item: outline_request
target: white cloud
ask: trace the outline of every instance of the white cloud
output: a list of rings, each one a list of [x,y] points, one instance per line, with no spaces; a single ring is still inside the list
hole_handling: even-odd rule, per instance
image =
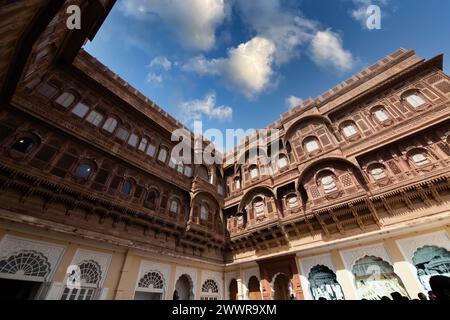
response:
[[[216,106],[216,97],[215,93],[209,93],[201,100],[194,100],[180,103],[181,112],[182,112],[185,123],[188,123],[195,120],[201,120],[204,115],[211,119],[223,121],[228,121],[232,119],[233,110],[231,107],[222,105],[223,106]]]
[[[354,66],[354,61],[351,53],[343,48],[342,40],[338,34],[333,32],[330,29],[325,31],[318,31],[315,35],[311,43],[310,48],[311,55],[313,60],[317,65],[325,67],[332,67],[340,71],[346,71],[351,70]]]
[[[389,1],[390,0],[352,0],[353,4],[354,4],[354,8],[351,12],[351,15],[355,20],[360,22],[363,27],[363,28],[367,28],[367,20],[369,16],[367,12],[368,7],[372,5],[377,5],[381,7],[383,7],[387,5]]]
[[[248,97],[251,97],[261,92],[269,86],[273,73],[274,56],[276,48],[273,42],[267,39],[260,37],[254,37],[253,39],[234,48],[229,49],[227,58],[212,59],[208,60],[203,56],[199,56],[191,59],[181,68],[185,71],[195,72],[201,75],[217,75],[222,76],[227,83],[240,91]]]
[[[163,82],[163,77],[162,75],[150,72],[147,76],[146,82],[155,85],[161,85]]]
[[[149,67],[151,68],[156,67],[164,69],[165,71],[169,71],[172,67],[172,63],[170,60],[163,56],[160,56],[155,58],[150,62]]]
[[[160,20],[173,30],[179,40],[186,48],[205,51],[212,49],[214,47],[216,39],[215,34],[216,28],[228,17],[227,1],[223,0],[127,0],[122,2],[121,10],[126,14],[134,16],[140,19],[149,20]]]
[[[289,96],[290,97],[286,98],[286,101],[285,101],[288,108],[291,109],[303,103],[304,101],[304,100],[298,97],[294,96]]]

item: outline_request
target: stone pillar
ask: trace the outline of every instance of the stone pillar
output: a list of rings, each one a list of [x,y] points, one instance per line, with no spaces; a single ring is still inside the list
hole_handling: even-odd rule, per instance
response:
[[[239,276],[237,280],[238,292],[238,300],[245,300],[245,295],[244,280],[244,273],[241,267],[239,270]]]
[[[202,291],[201,291],[203,283],[202,282],[202,270],[200,269],[198,269],[197,274],[197,288],[195,294],[195,300],[199,300],[201,299]]]
[[[167,291],[166,296],[166,300],[172,300],[175,289],[175,287],[176,283],[174,282],[178,279],[175,279],[176,275],[176,264],[172,263],[171,264],[170,275],[168,281]]]
[[[346,269],[343,261],[339,253],[340,252],[336,250],[331,251],[331,255],[333,263],[336,268],[336,274],[338,283],[340,284],[344,294],[346,300],[360,300],[356,290],[354,283],[353,277],[350,270]]]
[[[139,256],[135,255],[128,249],[125,259],[124,264],[120,273],[120,277],[115,296],[115,300],[131,300],[134,298],[135,288],[140,267],[141,259]]]
[[[418,280],[416,272],[414,266],[404,257],[399,248],[396,242],[392,239],[384,240],[384,245],[388,253],[391,258],[393,263],[394,271],[401,279],[408,293],[412,299],[417,298],[418,293],[423,292],[423,288]]]

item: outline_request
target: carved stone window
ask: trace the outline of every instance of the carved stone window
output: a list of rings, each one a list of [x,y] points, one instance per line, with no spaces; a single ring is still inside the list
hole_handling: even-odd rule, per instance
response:
[[[44,278],[50,273],[50,264],[45,257],[41,254],[37,252],[31,251],[20,251],[20,252],[2,260],[0,260],[0,273]]]
[[[11,150],[12,150],[23,155],[25,155],[29,153],[33,148],[36,145],[35,140],[29,137],[23,137],[25,138],[20,138],[11,146]]]
[[[140,280],[138,286],[139,288],[143,288],[152,290],[156,290],[156,291],[165,289],[164,288],[164,278],[162,274],[156,271],[151,271],[144,275]]]
[[[157,191],[155,190],[150,190],[147,195],[146,202],[151,205],[154,206],[156,206],[157,200],[159,196]]]
[[[331,193],[338,190],[337,187],[336,183],[336,179],[334,175],[334,174],[329,173],[331,174],[327,174],[322,177],[321,176],[320,182],[325,193],[326,194]]]
[[[89,111],[91,109],[85,104],[80,102],[72,109],[71,113],[79,117],[80,118],[84,118]]]
[[[148,139],[144,137],[143,137],[140,142],[139,145],[138,150],[144,152],[146,150],[148,143]]]
[[[161,148],[158,155],[158,160],[165,163],[168,155],[168,153],[167,149],[163,148]]]
[[[426,165],[430,163],[430,161],[426,153],[421,151],[414,152],[411,156],[412,161],[418,166],[422,166]]]
[[[377,181],[380,180],[387,178],[387,176],[386,171],[384,166],[380,164],[375,164],[370,166],[369,166],[368,170],[373,179]]]
[[[132,133],[129,138],[128,140],[128,144],[133,147],[137,147],[139,141],[139,137],[136,134]]]
[[[121,190],[122,193],[127,195],[131,194],[134,184],[132,180],[130,179],[126,179],[123,184]]]
[[[298,198],[295,194],[292,194],[287,196],[286,201],[287,207],[291,209],[298,207],[299,203]]]
[[[102,128],[106,131],[110,133],[113,133],[116,128],[118,123],[116,119],[112,117],[109,117],[105,122]]]
[[[101,280],[101,271],[100,267],[97,262],[93,261],[84,261],[79,264],[79,266],[81,277],[81,281],[83,285],[89,284],[98,286]]]
[[[236,177],[234,180],[235,191],[236,190],[240,190],[241,188],[241,181],[239,177]]]
[[[219,296],[219,289],[217,283],[213,280],[210,279],[206,280],[202,286],[202,293],[201,300],[218,300]]]
[[[122,141],[126,142],[128,138],[130,134],[130,132],[128,130],[123,127],[119,127],[116,132],[116,137]]]
[[[252,165],[250,168],[250,177],[251,179],[255,179],[258,178],[259,174],[259,171],[257,166],[256,165]]]
[[[358,130],[355,124],[351,122],[346,122],[342,127],[342,131],[345,137],[350,138],[355,136],[358,134]]]
[[[280,170],[286,168],[288,165],[288,161],[286,156],[284,155],[280,155],[279,159],[278,160],[278,167]]]
[[[384,108],[380,107],[376,108],[372,111],[372,112],[375,118],[379,123],[383,123],[387,122],[391,119],[387,112]]]
[[[88,163],[81,163],[77,168],[75,172],[75,176],[79,178],[87,180],[91,175],[94,170],[94,168],[92,164]]]
[[[304,147],[309,154],[310,152],[310,154],[318,152],[320,149],[320,144],[317,138],[313,137],[308,137],[310,138],[305,139],[304,143]]]
[[[411,93],[407,95],[406,95],[405,99],[408,104],[413,108],[415,109],[419,108],[425,104],[426,102],[424,98],[418,93]]]
[[[61,94],[55,101],[57,104],[67,109],[68,108],[73,104],[76,98],[75,95],[69,92],[65,92]]]
[[[58,90],[55,86],[48,83],[43,83],[37,90],[38,93],[48,98],[53,98],[58,91]]]
[[[175,199],[171,201],[170,208],[170,212],[172,213],[176,213],[174,214],[178,213],[179,208],[179,204],[177,200],[176,201]]]
[[[200,212],[200,219],[204,221],[207,220],[208,220],[208,214],[209,216],[208,211],[209,211],[206,205],[202,204],[204,205],[201,205]]]
[[[103,120],[104,116],[100,113],[94,110],[90,112],[86,119],[86,121],[87,121],[97,127],[100,125]]]
[[[255,214],[255,215],[257,218],[265,216],[265,206],[263,198],[259,197],[257,197],[253,202],[253,207]]]

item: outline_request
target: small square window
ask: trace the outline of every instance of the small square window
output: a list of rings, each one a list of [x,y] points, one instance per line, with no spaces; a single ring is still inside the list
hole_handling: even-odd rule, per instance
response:
[[[104,116],[96,111],[91,111],[87,117],[86,119],[87,121],[95,126],[99,126],[102,121],[104,117]]]
[[[148,154],[151,158],[152,157],[155,155],[156,147],[154,145],[150,144],[147,149],[147,156]]]
[[[131,134],[129,139],[128,142],[129,145],[135,147],[137,146],[139,139],[137,135],[135,134]]]
[[[120,126],[116,133],[116,137],[123,141],[126,141],[128,139],[129,135],[129,131],[128,131],[125,129],[121,127]]]
[[[89,107],[86,105],[82,103],[78,103],[74,108],[72,111],[72,113],[81,118],[84,118],[88,112],[89,111]]]

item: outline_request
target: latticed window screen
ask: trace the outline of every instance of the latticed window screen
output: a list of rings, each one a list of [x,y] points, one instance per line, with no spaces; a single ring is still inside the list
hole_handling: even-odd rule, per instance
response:
[[[40,277],[44,278],[49,274],[50,270],[50,264],[46,258],[41,254],[37,252],[31,251],[20,251],[20,252],[0,261],[0,273],[11,274],[20,274],[25,276]]]
[[[159,272],[155,271],[151,271],[144,275],[140,280],[138,286],[139,288],[154,289],[163,290],[164,286],[164,279],[162,275]]]
[[[101,273],[101,269],[97,262],[91,260],[87,261],[83,261],[78,265],[79,269],[79,275],[82,287],[80,288],[65,288],[61,300],[91,300],[95,299],[100,291],[98,287],[100,283],[102,277]]]
[[[219,290],[217,283],[213,280],[209,279],[210,280],[206,280],[202,286],[202,295],[201,300],[218,300]]]

